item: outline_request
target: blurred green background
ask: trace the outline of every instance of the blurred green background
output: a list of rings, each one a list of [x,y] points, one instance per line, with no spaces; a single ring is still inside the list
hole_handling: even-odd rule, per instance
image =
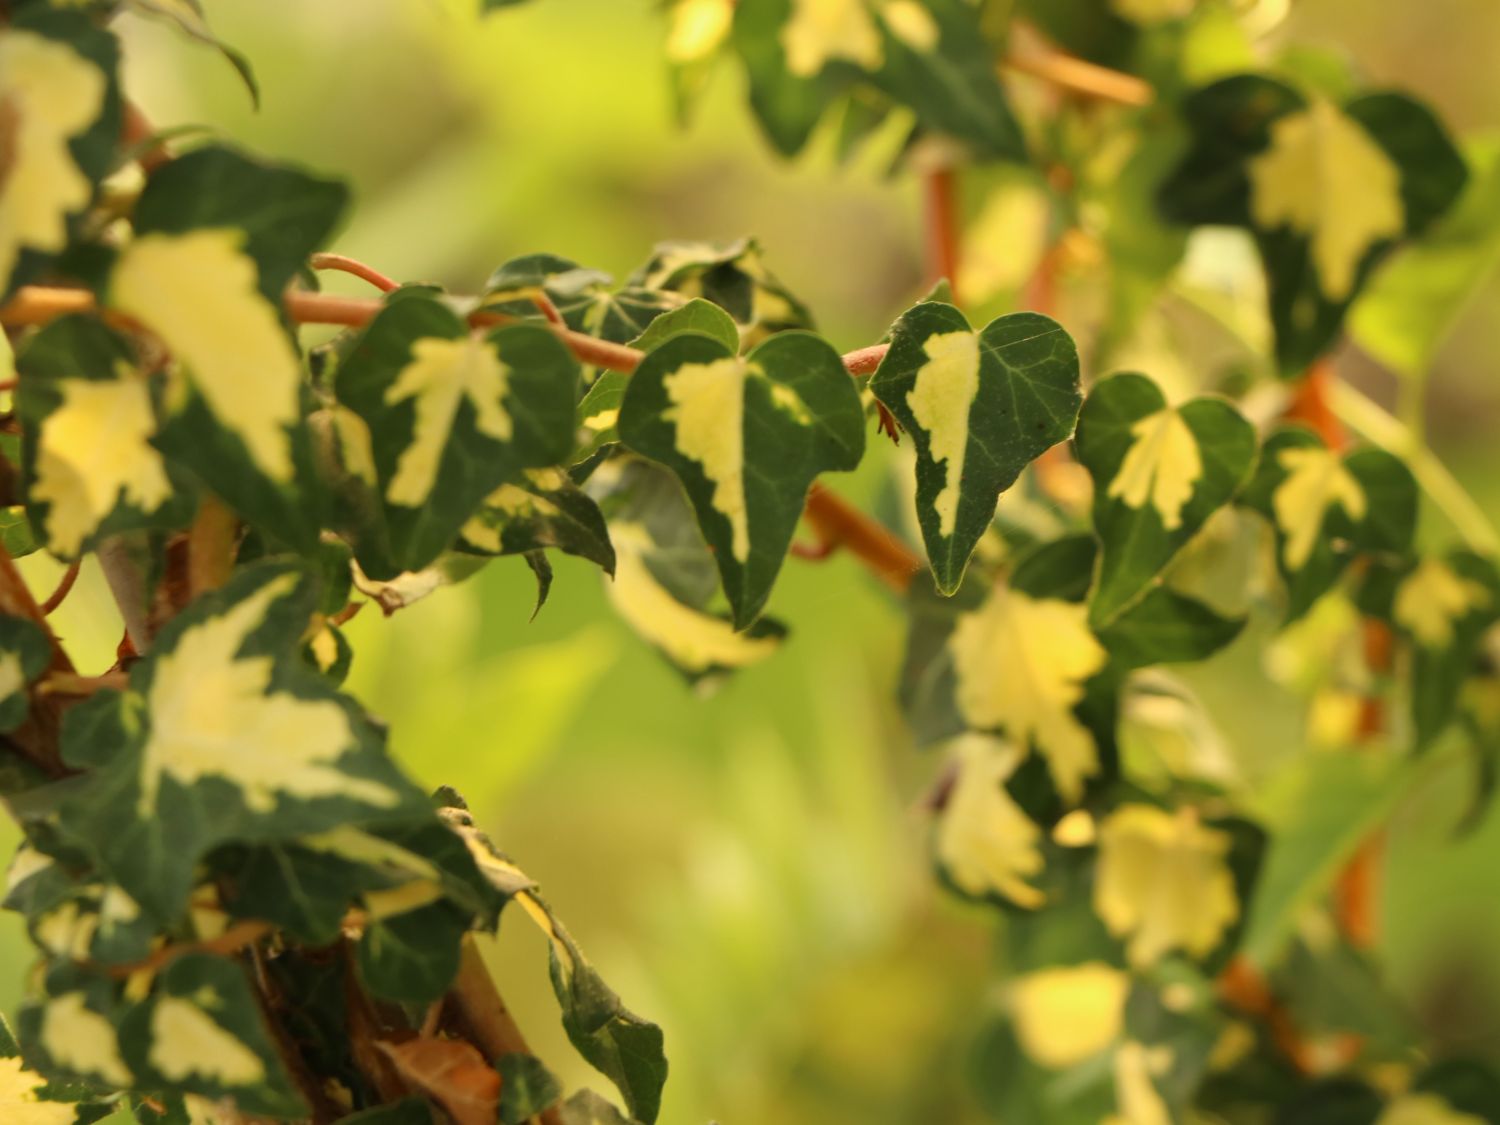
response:
[[[795,628],[782,654],[701,699],[610,615],[597,572],[560,558],[552,600],[532,623],[532,576],[513,559],[387,620],[368,610],[349,627],[357,655],[349,687],[390,723],[395,752],[426,784],[457,784],[487,830],[534,878],[625,1001],[664,1026],[672,1065],[662,1121],[906,1123],[987,1119],[971,1090],[975,1034],[1001,1001],[992,971],[993,916],[945,897],[928,880],[922,802],[936,763],[915,753],[892,700],[903,640],[902,613],[847,557],[818,566],[789,562],[771,609]],[[207,7],[217,30],[252,59],[265,97],[258,115],[222,60],[157,25],[126,20],[127,88],[159,127],[202,122],[268,155],[294,158],[353,183],[356,211],[334,247],[395,276],[475,291],[495,264],[522,252],[549,250],[625,276],[658,239],[760,236],[773,270],[819,314],[822,329],[843,349],[873,341],[922,284],[920,193],[873,157],[839,169],[823,143],[795,166],[776,160],[755,134],[733,71],[719,73],[691,129],[676,128],[661,56],[661,15],[652,0],[542,0],[481,20],[474,0],[222,0]],[[1450,826],[1470,780],[1455,772],[1406,802],[1393,830],[1385,944],[1398,985],[1442,1040],[1500,1057],[1500,816],[1455,846]],[[1348,50],[1371,78],[1426,96],[1465,138],[1500,127],[1500,6],[1489,0],[1300,0],[1283,30],[1286,37]],[[1491,512],[1500,494],[1493,439],[1500,416],[1500,285],[1494,278],[1461,316],[1429,386],[1434,443]],[[1271,702],[1243,645],[1208,673],[1208,696],[1233,751],[1250,774],[1268,773],[1293,750],[1299,722],[1291,697]],[[573,1083],[599,1084],[566,1047],[546,979],[544,943],[526,926],[507,922],[494,954],[499,982],[535,1049]],[[91,671],[109,664],[119,629],[97,573],[88,573],[58,622]],[[15,1011],[29,958],[14,917],[0,916],[0,1009]],[[1345,366],[1379,396],[1390,384],[1352,355]],[[875,466],[840,488],[868,502],[880,472]],[[58,568],[31,558],[27,573],[46,590]],[[360,293],[360,283],[330,275],[329,289]]]

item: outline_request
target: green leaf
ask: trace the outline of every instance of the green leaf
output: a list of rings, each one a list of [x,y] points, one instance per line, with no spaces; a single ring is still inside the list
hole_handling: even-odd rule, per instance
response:
[[[909,309],[892,327],[890,348],[870,382],[870,389],[911,435],[917,452],[916,497],[918,519],[939,590],[949,595],[959,587],[974,547],[993,519],[998,499],[1031,460],[1072,433],[1080,404],[1078,355],[1069,335],[1051,319],[1031,312],[999,317],[976,334],[956,307],[930,302]]]
[[[567,1099],[560,1107],[561,1125],[639,1125],[623,1114],[609,1101],[591,1090],[581,1089]]]
[[[27,140],[13,151],[14,164],[6,168],[4,191],[7,219],[0,231],[0,301],[45,270],[52,259],[67,249],[81,216],[94,199],[99,183],[111,168],[123,114],[116,78],[120,50],[114,37],[84,13],[53,10],[40,4],[15,11],[0,33],[0,102],[8,106],[7,131]]]
[[[788,329],[813,329],[811,313],[764,265],[762,249],[754,239],[740,239],[729,243],[667,242],[657,244],[650,259],[629,278],[628,285],[647,291],[676,293],[680,301],[700,297],[725,310],[740,327],[740,341],[746,346],[754,345],[770,335]],[[739,344],[730,349],[737,352]]]
[[[501,1125],[520,1125],[559,1100],[562,1094],[561,1084],[541,1060],[527,1054],[511,1053],[500,1056],[494,1063],[502,1079],[498,1114]]]
[[[304,373],[295,342],[286,330],[281,311],[282,291],[311,253],[328,237],[342,213],[348,195],[342,185],[312,177],[299,169],[260,163],[227,148],[203,147],[174,160],[150,176],[134,211],[135,238],[123,249],[108,278],[108,305],[140,322],[162,341],[186,374],[168,385],[167,417],[155,442],[170,458],[187,466],[264,533],[311,550],[318,536],[312,454],[303,420]]]
[[[1076,440],[1078,456],[1094,481],[1093,521],[1102,545],[1099,580],[1089,609],[1095,626],[1107,625],[1146,593],[1176,555],[1249,478],[1256,453],[1255,429],[1228,402],[1202,397],[1172,408],[1156,384],[1142,375],[1124,373],[1097,383],[1080,413]]]
[[[713,551],[736,628],[748,628],[763,607],[789,547],[811,483],[824,471],[855,469],[864,451],[864,419],[857,392],[837,353],[825,341],[806,333],[781,333],[763,342],[745,357],[738,357],[720,342],[695,334],[673,337],[647,356],[630,380],[619,419],[620,437],[630,448],[665,465],[680,479],[697,513],[700,528]]]
[[[1340,107],[1319,98],[1310,101],[1289,86],[1259,75],[1237,75],[1194,92],[1183,106],[1193,140],[1189,151],[1160,192],[1166,215],[1179,222],[1239,225],[1253,230],[1267,271],[1270,307],[1281,370],[1288,378],[1299,375],[1333,343],[1348,308],[1376,265],[1400,239],[1418,235],[1454,204],[1468,176],[1462,158],[1432,113],[1418,102],[1395,93],[1367,94]]]
[[[790,71],[782,39],[782,31],[794,12],[794,0],[763,0],[759,3],[735,5],[732,39],[746,71],[749,101],[768,141],[782,156],[794,156],[803,148],[838,86],[830,75],[820,74],[810,77]]]
[[[21,558],[33,553],[39,548],[24,506],[17,506],[0,509],[0,546],[14,559]]]
[[[1426,377],[1441,346],[1463,309],[1500,262],[1500,144],[1491,143],[1471,148],[1469,158],[1474,172],[1459,202],[1419,240],[1399,250],[1388,264],[1377,272],[1350,312],[1349,325],[1350,337],[1384,366],[1412,380]]]
[[[733,318],[720,307],[702,298],[693,298],[679,308],[666,312],[654,320],[630,345],[644,352],[650,352],[670,338],[686,333],[703,335],[722,343],[727,350],[738,353],[740,345],[739,330]]]
[[[471,335],[464,321],[440,301],[419,292],[393,297],[360,336],[336,372],[338,398],[368,425],[389,543],[361,540],[354,545],[362,568],[376,579],[392,578],[396,572],[421,570],[451,544],[460,530],[501,483],[518,478],[522,469],[556,465],[571,452],[579,364],[553,332],[531,324],[500,327],[483,336]]]
[[[1097,634],[1115,663],[1123,667],[1134,668],[1167,663],[1195,663],[1205,660],[1234,641],[1245,625],[1245,619],[1225,618],[1196,600],[1162,587],[1152,589]]]
[[[380,736],[350,699],[337,694],[301,661],[297,646],[317,599],[317,589],[297,572],[275,563],[246,567],[222,590],[199,599],[160,633],[150,655],[135,663],[127,692],[103,691],[66,713],[62,738],[65,761],[90,771],[86,782],[62,803],[61,827],[92,849],[103,871],[160,921],[176,920],[192,886],[194,866],[212,847],[223,843],[268,841],[404,818],[427,808],[426,802],[386,756]]]
[[[1439,1097],[1455,1112],[1472,1115],[1482,1121],[1500,1120],[1500,1077],[1490,1065],[1473,1059],[1452,1058],[1439,1061],[1418,1076],[1413,1086],[1413,1093]]]
[[[242,964],[205,954],[187,954],[176,959],[163,970],[153,994],[126,1014],[120,1024],[120,1044],[125,1061],[144,1088],[166,1088],[210,1098],[232,1097],[237,1108],[246,1113],[298,1118],[308,1111],[281,1063],[279,1054],[265,1026],[258,1003]]]
[[[463,548],[485,554],[506,555],[531,552],[543,548],[555,548],[593,562],[611,576],[615,568],[615,554],[605,522],[597,504],[558,469],[528,470],[516,484],[504,484],[487,498],[477,513],[461,527]]]
[[[355,951],[362,981],[372,994],[388,1000],[422,1007],[442,997],[458,972],[462,939],[470,924],[470,916],[449,902],[437,902],[387,918],[375,919],[368,924]]]
[[[1241,943],[1241,952],[1264,969],[1277,962],[1302,913],[1331,884],[1344,861],[1392,811],[1414,782],[1413,766],[1374,755],[1353,753],[1327,753],[1302,756],[1273,783],[1265,801],[1267,829],[1271,840]]]
[[[127,341],[93,318],[71,315],[48,324],[28,340],[16,362],[22,377],[15,401],[23,424],[22,460],[29,514],[49,551],[69,560],[92,548],[102,536],[144,527],[168,527],[188,521],[193,498],[181,475],[152,444],[157,431],[157,396],[148,377],[137,369],[135,355]]]
[[[1419,492],[1406,465],[1387,451],[1371,448],[1357,450],[1342,457],[1328,450],[1315,433],[1300,427],[1281,428],[1266,439],[1255,475],[1239,500],[1266,517],[1275,531],[1277,566],[1286,584],[1288,599],[1287,621],[1301,617],[1335,582],[1357,555],[1366,551],[1400,556],[1409,549],[1415,529]]]
[[[52,646],[42,628],[28,619],[0,614],[0,732],[14,731],[25,720],[28,710],[28,686],[46,670],[52,657]]]

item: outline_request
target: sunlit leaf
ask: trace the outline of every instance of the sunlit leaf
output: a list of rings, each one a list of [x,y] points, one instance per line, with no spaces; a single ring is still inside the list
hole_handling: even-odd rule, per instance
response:
[[[1130,984],[1129,976],[1119,968],[1098,961],[1037,970],[1018,977],[1009,985],[1009,1005],[1019,1043],[1028,1056],[1040,1066],[1057,1069],[1068,1068],[1095,1055],[1112,1045],[1124,1029],[1125,1003]]]
[[[954,741],[957,774],[939,813],[934,836],[935,856],[946,878],[963,893],[977,897],[997,895],[1025,908],[1040,907],[1046,897],[1026,880],[1040,871],[1044,860],[1037,846],[1042,833],[1008,794],[1003,785],[1018,765],[1025,752],[999,739],[982,734],[966,734]]]
[[[993,518],[998,498],[1028,463],[1072,432],[1081,401],[1077,352],[1069,335],[1051,319],[1030,312],[1004,316],[976,333],[955,307],[928,301],[908,311],[893,325],[891,347],[870,383],[871,390],[912,436],[917,450],[917,514],[939,589],[948,594],[957,589],[975,545]]]

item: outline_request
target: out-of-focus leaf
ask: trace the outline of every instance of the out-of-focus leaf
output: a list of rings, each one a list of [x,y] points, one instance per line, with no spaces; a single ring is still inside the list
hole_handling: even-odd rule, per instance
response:
[[[501,1077],[471,1044],[459,1040],[419,1037],[399,1043],[377,1041],[377,1045],[392,1061],[403,1078],[438,1102],[453,1119],[456,1125],[495,1125],[501,1089]]]

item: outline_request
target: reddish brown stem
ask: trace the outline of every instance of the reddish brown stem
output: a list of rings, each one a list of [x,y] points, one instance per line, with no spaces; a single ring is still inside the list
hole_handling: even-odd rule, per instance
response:
[[[945,279],[949,282],[952,304],[962,304],[957,284],[961,241],[956,172],[951,168],[942,168],[928,173],[925,178],[927,271],[929,283],[936,284]]]
[[[922,566],[920,558],[888,529],[820,484],[814,484],[808,496],[804,517],[822,543],[830,549],[844,548],[857,557],[873,574],[898,593],[904,593]]]
[[[124,113],[121,139],[125,147],[143,146],[136,159],[145,173],[149,175],[172,160],[172,155],[160,141],[151,143],[157,132],[149,120],[135,104],[127,101],[124,106]]]
[[[391,292],[399,287],[399,283],[361,261],[345,255],[334,253],[315,253],[309,257],[309,264],[313,270],[326,270],[344,272],[360,278],[370,283],[384,292]]]
[[[73,588],[79,575],[81,564],[81,560],[75,560],[68,566],[54,591],[39,607],[44,615],[49,615],[61,605]]]

